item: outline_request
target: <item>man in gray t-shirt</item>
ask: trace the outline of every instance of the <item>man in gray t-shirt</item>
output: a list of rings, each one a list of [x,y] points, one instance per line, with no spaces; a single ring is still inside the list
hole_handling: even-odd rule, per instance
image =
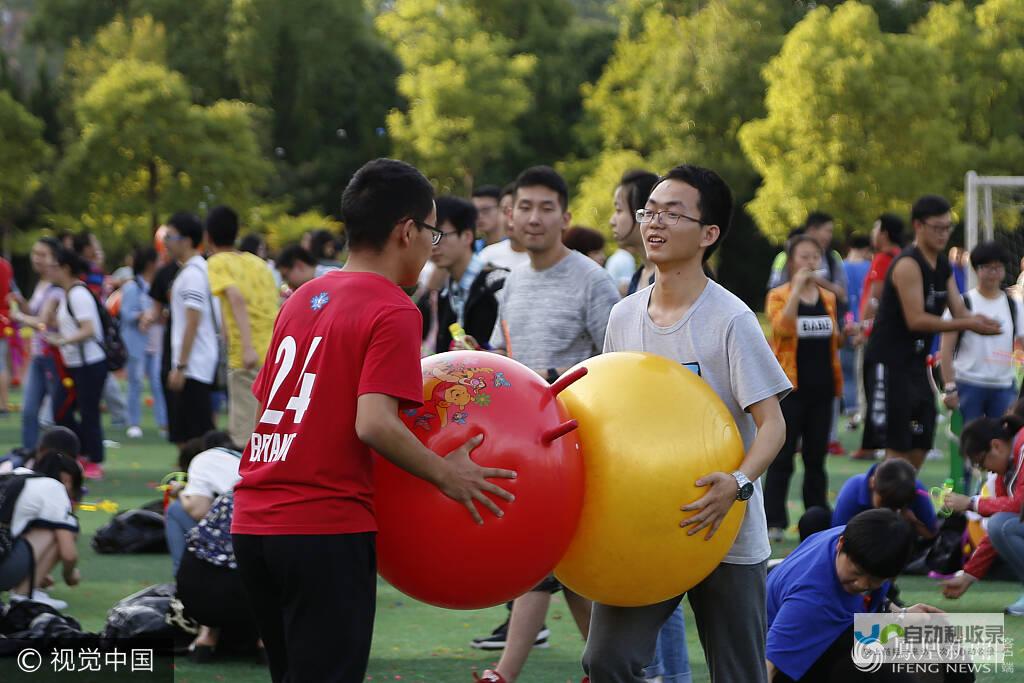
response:
[[[506,280],[499,302],[498,318],[490,342],[492,350],[506,354],[552,381],[570,367],[601,352],[610,311],[619,299],[618,290],[610,274],[590,259],[565,247],[560,238],[572,219],[568,209],[568,191],[564,180],[548,166],[528,168],[517,179],[511,214],[513,228],[529,254],[530,263],[514,267]],[[515,601],[510,621],[498,627],[491,636],[474,639],[473,648],[505,650],[495,670],[486,670],[478,680],[496,683],[514,683],[535,644],[546,644],[547,631],[544,622],[552,594],[560,588],[557,581],[550,577],[530,592]],[[566,600],[577,624],[586,624],[590,618],[590,602],[566,589]],[[467,339],[468,345],[475,346],[475,340]]]
[[[736,421],[745,446],[745,457],[735,472],[698,472],[704,494],[694,502],[681,501],[680,534],[712,535],[737,500],[747,500],[746,512],[738,536],[723,561],[687,594],[695,616],[712,681],[767,683],[766,650],[766,564],[770,551],[759,479],[782,447],[786,429],[779,401],[792,387],[770,349],[755,316],[741,301],[704,275],[704,263],[728,230],[732,208],[731,190],[718,175],[707,169],[681,164],[657,182],[638,218],[648,259],[657,269],[655,284],[626,298],[613,309],[606,334],[605,351],[647,351],[675,360],[702,377],[720,397]],[[676,613],[682,594],[653,605],[626,608],[595,603],[582,665],[595,682],[643,683],[642,669],[652,662],[661,630],[661,651],[683,651],[674,629],[660,629]]]
[[[544,375],[552,368],[559,374],[578,363],[599,353],[604,345],[605,331],[611,309],[620,299],[613,280],[609,273],[583,254],[567,249],[562,259],[548,269],[538,270],[530,264],[521,265],[512,270],[506,280],[497,322],[490,341],[492,349],[505,351],[509,356]]]

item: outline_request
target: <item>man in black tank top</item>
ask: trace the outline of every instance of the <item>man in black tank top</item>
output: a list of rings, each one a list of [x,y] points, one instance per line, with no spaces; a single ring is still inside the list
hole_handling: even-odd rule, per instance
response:
[[[982,334],[998,334],[999,322],[982,315],[973,315],[964,305],[945,255],[945,249],[953,227],[950,204],[943,197],[928,195],[917,200],[911,209],[915,240],[893,262],[886,276],[877,314],[865,353],[863,372],[867,404],[863,449],[886,449],[886,457],[903,457],[919,469],[933,443],[936,413],[935,397],[927,376],[927,360],[934,336],[937,332],[970,330]],[[948,306],[953,320],[942,320],[942,314]]]

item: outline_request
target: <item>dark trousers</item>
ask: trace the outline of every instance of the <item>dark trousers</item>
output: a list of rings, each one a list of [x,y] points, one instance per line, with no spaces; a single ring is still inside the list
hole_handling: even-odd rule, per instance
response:
[[[241,577],[267,653],[273,683],[362,683],[367,668],[374,624],[376,596],[376,533],[355,534],[262,536],[234,534],[233,543]]]
[[[66,368],[74,383],[75,399],[74,410],[65,413],[60,423],[74,431],[80,440],[82,456],[95,463],[101,463],[104,459],[103,433],[100,408],[100,404],[108,372],[105,360],[93,364],[75,368],[70,367]],[[60,406],[54,406],[55,412]]]
[[[886,683],[908,683],[921,682],[968,683],[974,680],[974,674],[958,673],[943,673],[931,676],[920,676],[902,672],[894,672],[891,665],[884,665],[877,672],[869,673],[857,669],[853,662],[851,651],[854,643],[853,626],[838,637],[799,680],[802,683],[836,683],[857,682]],[[771,683],[792,683],[796,680],[781,672],[777,672]]]
[[[767,523],[768,528],[787,528],[789,523],[787,504],[789,485],[794,469],[794,457],[798,443],[802,442],[801,452],[804,465],[803,500],[805,510],[815,506],[828,507],[827,496],[827,478],[825,463],[832,417],[833,397],[831,393],[808,391],[798,389],[784,398],[781,406],[786,425],[786,439],[779,454],[769,467],[765,479],[764,494]]]

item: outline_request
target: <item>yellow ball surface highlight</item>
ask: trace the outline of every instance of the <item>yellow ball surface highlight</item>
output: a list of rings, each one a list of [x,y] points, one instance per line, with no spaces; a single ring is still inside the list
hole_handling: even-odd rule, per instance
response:
[[[589,373],[560,394],[571,416],[578,421],[585,473],[585,488],[582,514],[575,537],[556,570],[556,577],[573,591],[604,604],[627,607],[654,604],[687,591],[708,576],[732,547],[746,510],[746,502],[736,502],[711,540],[705,540],[707,528],[692,536],[679,523],[693,514],[679,509],[703,496],[708,489],[694,483],[703,476],[718,471],[730,473],[739,467],[745,454],[741,437],[730,412],[706,382],[680,364],[657,355],[619,351],[583,361]]]

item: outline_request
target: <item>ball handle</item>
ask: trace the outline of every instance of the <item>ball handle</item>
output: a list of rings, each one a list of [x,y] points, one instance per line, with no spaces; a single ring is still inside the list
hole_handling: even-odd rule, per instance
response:
[[[544,445],[549,445],[557,439],[577,429],[579,427],[577,420],[569,420],[546,431],[541,435],[541,440]]]
[[[551,393],[555,396],[559,394],[569,386],[583,377],[589,372],[585,366],[581,366],[563,375],[550,386]]]

